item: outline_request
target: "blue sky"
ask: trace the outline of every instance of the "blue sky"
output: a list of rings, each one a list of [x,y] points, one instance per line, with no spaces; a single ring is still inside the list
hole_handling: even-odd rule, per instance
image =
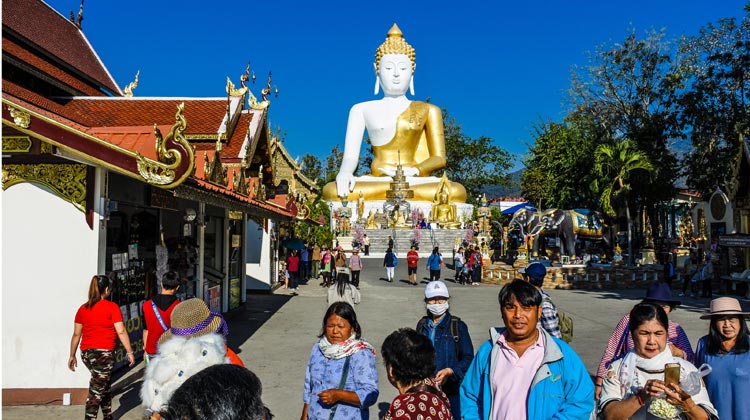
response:
[[[223,97],[227,75],[236,83],[249,60],[259,80],[251,88],[258,97],[270,69],[281,95],[272,100],[269,117],[273,128],[279,127],[287,133],[285,145],[294,157],[310,152],[324,158],[336,143],[343,145],[348,109],[356,102],[374,99],[373,53],[394,21],[399,24],[407,41],[416,48],[415,99],[430,97],[432,103],[447,108],[469,136],[490,136],[496,144],[521,157],[533,141],[532,128],[539,120],[560,121],[564,114],[564,102],[572,65],[586,65],[588,53],[601,44],[622,41],[631,27],[640,34],[649,29],[664,29],[670,38],[696,34],[701,26],[724,17],[741,16],[745,0],[517,1],[461,1],[425,0],[381,2],[333,1],[195,1],[87,0],[84,9],[83,31],[121,87],[129,83],[140,69],[140,81],[135,96]],[[65,16],[79,8],[79,0],[56,0],[47,2]]]

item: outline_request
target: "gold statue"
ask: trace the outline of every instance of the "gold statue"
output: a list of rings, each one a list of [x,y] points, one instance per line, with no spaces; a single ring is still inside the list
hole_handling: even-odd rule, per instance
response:
[[[450,185],[446,175],[444,173],[437,191],[434,197],[431,215],[431,221],[436,222],[440,228],[455,229],[460,227],[460,222],[455,205],[450,203]]]
[[[358,212],[357,216],[360,223],[364,221],[365,220],[364,209],[365,201],[363,196],[362,191],[360,191],[359,196],[357,200],[357,208]]]
[[[406,179],[414,193],[414,201],[430,201],[437,190],[440,182],[439,178],[430,176],[433,171],[444,168],[446,163],[446,152],[442,116],[440,108],[432,104],[409,100],[405,92],[410,89],[413,96],[413,72],[415,68],[415,50],[404,39],[399,27],[395,23],[388,33],[386,40],[377,50],[374,64],[377,77],[376,92],[382,87],[385,98],[355,104],[350,110],[345,139],[344,154],[336,181],[323,186],[323,198],[332,201],[344,198],[350,201],[356,200],[355,188],[361,191],[367,200],[384,200],[399,162],[399,155]],[[368,133],[374,156],[371,167],[371,174],[359,177],[353,175],[359,161],[360,150],[365,129]],[[449,194],[455,202],[466,202],[466,192],[463,186],[454,182],[448,182]]]
[[[391,220],[392,226],[394,228],[410,228],[410,226],[406,223],[405,212],[406,211],[399,211],[397,210]]]
[[[378,225],[375,221],[375,215],[371,210],[368,217],[367,218],[366,229],[378,229]]]

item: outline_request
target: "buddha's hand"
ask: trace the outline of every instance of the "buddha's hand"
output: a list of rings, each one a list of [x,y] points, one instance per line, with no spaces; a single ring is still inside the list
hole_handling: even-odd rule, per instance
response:
[[[419,169],[414,167],[402,167],[405,176],[419,176]],[[378,169],[388,176],[392,177],[396,175],[396,168],[390,167],[380,167]]]
[[[339,172],[336,178],[337,193],[339,197],[347,197],[351,191],[353,191],[355,184],[356,184],[354,175],[350,173]]]

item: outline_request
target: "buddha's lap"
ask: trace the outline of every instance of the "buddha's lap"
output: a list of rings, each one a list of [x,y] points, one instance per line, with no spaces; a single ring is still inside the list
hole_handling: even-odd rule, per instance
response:
[[[366,200],[386,200],[386,193],[390,188],[390,184],[392,181],[390,177],[381,177],[367,176],[357,178],[354,190],[349,193],[346,200],[354,202],[358,198],[361,191]],[[435,179],[438,181],[421,183],[408,186],[414,193],[413,201],[434,201],[436,192],[439,186],[440,178],[432,177],[417,178],[408,177],[412,182],[416,180],[424,180]],[[466,191],[462,184],[455,182],[449,182],[450,190],[450,198],[452,202],[460,202],[462,203],[466,201]],[[339,200],[336,182],[334,181],[327,184],[323,187],[322,193],[324,200]]]

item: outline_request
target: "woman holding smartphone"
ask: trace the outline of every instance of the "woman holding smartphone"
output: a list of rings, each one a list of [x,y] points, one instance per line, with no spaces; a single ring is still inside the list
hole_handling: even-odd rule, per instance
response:
[[[717,413],[710,400],[704,386],[694,397],[688,394],[680,388],[679,379],[698,370],[691,363],[673,355],[667,345],[667,333],[668,323],[667,314],[661,306],[649,303],[640,303],[631,310],[629,330],[634,343],[634,349],[610,365],[605,374],[602,384],[602,392],[598,407],[598,414],[607,420],[620,419],[643,419],[656,418],[649,412],[651,404],[663,405],[665,401],[668,405],[681,409],[676,418],[696,420],[718,419]],[[667,376],[665,369],[678,363],[680,372],[678,376],[671,372]]]

